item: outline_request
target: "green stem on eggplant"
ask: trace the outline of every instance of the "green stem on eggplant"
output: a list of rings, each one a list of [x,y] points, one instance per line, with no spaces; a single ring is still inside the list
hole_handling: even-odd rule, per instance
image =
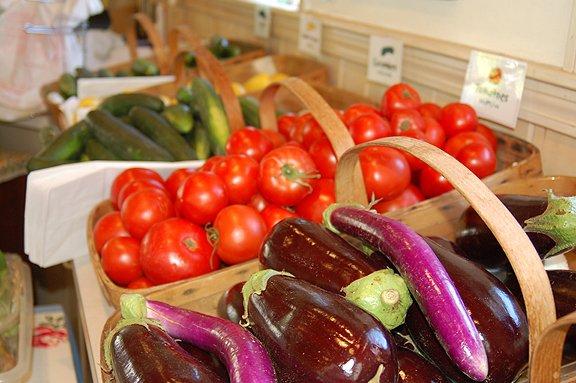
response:
[[[527,232],[533,232],[543,234],[551,238],[555,242],[555,246],[546,254],[546,257],[560,253],[576,247],[576,196],[568,197],[560,197],[555,195],[551,189],[548,189],[548,204],[546,210],[541,215],[530,218],[525,221],[526,225],[524,229]]]
[[[271,269],[266,269],[254,273],[251,275],[242,288],[243,301],[244,313],[242,316],[242,320],[240,323],[241,326],[246,327],[250,326],[250,323],[248,313],[248,305],[249,299],[252,294],[261,294],[266,288],[268,280],[273,276],[279,275],[283,275],[293,277],[295,276],[286,272],[282,272]]]
[[[104,343],[104,357],[106,365],[101,368],[110,373],[112,364],[112,342],[113,336],[123,328],[127,326],[135,324],[144,326],[148,329],[149,324],[162,328],[161,324],[156,320],[147,318],[147,310],[145,297],[139,294],[123,294],[120,298],[120,304],[121,318],[115,327],[108,334]]]
[[[413,301],[407,286],[403,278],[388,268],[374,272],[349,284],[349,285],[342,289],[345,294],[345,298],[359,307],[376,317],[387,329],[391,330],[403,324],[408,310]]]

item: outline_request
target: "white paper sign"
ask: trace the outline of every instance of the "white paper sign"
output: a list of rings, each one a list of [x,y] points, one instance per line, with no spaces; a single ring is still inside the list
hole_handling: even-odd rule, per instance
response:
[[[399,40],[387,37],[375,36],[371,36],[368,63],[368,79],[375,82],[386,85],[390,85],[401,82],[402,70],[403,48],[403,42]]]
[[[472,50],[460,101],[472,105],[476,110],[479,117],[499,123],[512,128],[516,126],[526,76],[527,64],[520,61]]]
[[[322,47],[322,24],[320,20],[310,15],[303,14],[300,18],[299,36],[298,47],[300,51],[306,53],[315,57],[319,57],[321,55]]]
[[[270,7],[260,5],[255,7],[254,20],[254,34],[259,37],[264,38],[269,38],[271,34],[271,26],[272,16]]]

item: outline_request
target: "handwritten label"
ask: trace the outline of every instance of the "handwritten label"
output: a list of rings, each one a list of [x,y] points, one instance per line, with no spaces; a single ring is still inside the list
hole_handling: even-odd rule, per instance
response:
[[[302,52],[317,57],[321,56],[322,44],[322,24],[320,20],[310,15],[306,15],[302,14],[300,18],[298,49]]]
[[[479,117],[496,122],[511,128],[515,128],[517,122],[525,81],[527,66],[525,62],[477,51],[472,51],[461,96],[461,102],[473,105]]]
[[[271,22],[272,20],[271,7],[259,5],[255,7],[254,20],[254,34],[259,37],[264,38],[269,38],[271,34]]]
[[[375,36],[370,36],[370,42],[368,68],[368,79],[375,82],[386,85],[390,85],[401,82],[403,50],[403,43],[399,40],[387,37]]]

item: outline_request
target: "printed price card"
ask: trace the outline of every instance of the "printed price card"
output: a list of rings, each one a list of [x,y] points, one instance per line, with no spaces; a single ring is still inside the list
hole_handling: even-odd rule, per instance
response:
[[[387,37],[377,36],[371,36],[370,41],[368,69],[368,80],[376,82],[385,85],[390,85],[401,82],[402,70],[403,48],[403,42],[399,40]]]
[[[315,57],[319,57],[321,55],[322,45],[322,24],[320,20],[310,15],[303,14],[300,18],[298,49],[302,52],[306,53]]]
[[[259,5],[255,7],[254,20],[254,34],[259,37],[264,38],[269,38],[271,34],[271,18],[272,20],[271,7]]]
[[[472,105],[476,110],[479,117],[499,123],[512,128],[516,126],[526,76],[527,64],[516,60],[477,51],[472,51],[461,96],[461,102]]]

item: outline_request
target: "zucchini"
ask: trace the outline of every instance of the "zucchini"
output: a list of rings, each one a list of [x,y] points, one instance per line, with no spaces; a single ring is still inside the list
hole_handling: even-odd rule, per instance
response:
[[[32,171],[48,168],[60,165],[74,163],[78,160],[55,159],[50,159],[37,156],[30,159],[27,164],[27,170],[31,172]]]
[[[205,160],[209,158],[211,154],[209,141],[207,132],[205,128],[200,123],[196,122],[195,127],[192,133],[187,136],[191,137],[189,142],[195,151],[198,160]]]
[[[123,93],[110,96],[103,100],[99,107],[99,109],[106,111],[117,117],[128,115],[131,108],[135,106],[142,106],[157,112],[162,112],[164,109],[164,102],[159,97],[143,93]]]
[[[169,105],[162,113],[162,116],[166,119],[175,130],[181,133],[189,133],[193,128],[194,121],[192,115],[192,113],[189,106],[182,104]]]
[[[246,125],[251,126],[256,128],[260,128],[259,109],[259,104],[258,100],[254,97],[250,96],[239,97],[239,101],[242,111],[242,112]]]
[[[81,121],[60,134],[51,144],[40,152],[36,157],[40,157],[46,160],[75,160],[79,158],[82,153],[87,142],[91,134],[88,125],[83,121]]]
[[[230,134],[228,119],[221,100],[214,90],[211,84],[207,80],[197,77],[192,80],[191,86],[192,92],[195,96],[193,101],[194,105],[193,109],[198,111],[202,125],[206,127],[208,137],[210,144],[211,152],[216,155],[225,155],[225,146]]]
[[[174,161],[172,155],[138,130],[130,125],[126,124],[106,111],[98,110],[94,110],[89,112],[86,118],[89,124],[94,137],[106,147],[115,155],[123,160],[162,161]]]
[[[178,161],[196,159],[195,153],[185,140],[175,129],[171,127],[169,122],[159,114],[140,106],[136,106],[130,110],[129,116],[134,126],[143,133],[149,137],[159,145],[165,149]]]
[[[101,143],[97,140],[92,138],[88,140],[86,145],[85,154],[92,160],[117,160],[119,159],[115,154],[110,151]]]

